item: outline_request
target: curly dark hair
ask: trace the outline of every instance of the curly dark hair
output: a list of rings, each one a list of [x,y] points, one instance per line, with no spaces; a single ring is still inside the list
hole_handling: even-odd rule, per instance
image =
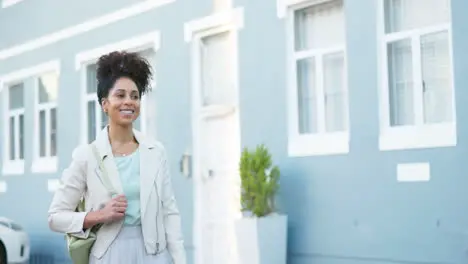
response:
[[[102,99],[107,97],[114,84],[119,78],[124,77],[130,78],[136,84],[140,97],[151,90],[150,84],[152,77],[152,68],[150,64],[146,59],[136,52],[115,51],[100,57],[97,63],[97,72],[96,76],[97,80],[97,95],[99,103],[102,104]]]

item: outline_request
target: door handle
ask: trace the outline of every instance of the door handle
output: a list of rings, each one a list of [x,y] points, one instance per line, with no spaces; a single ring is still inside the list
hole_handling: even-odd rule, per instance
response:
[[[191,177],[191,173],[190,169],[191,165],[191,156],[186,150],[182,156],[179,163],[180,171],[186,178],[190,178]]]
[[[208,174],[207,174],[209,178],[213,178],[215,174],[214,170],[210,169],[208,170]]]
[[[215,171],[212,169],[204,169],[206,170],[202,170],[202,174],[203,180],[205,180],[206,181],[211,179],[214,178],[215,174]]]

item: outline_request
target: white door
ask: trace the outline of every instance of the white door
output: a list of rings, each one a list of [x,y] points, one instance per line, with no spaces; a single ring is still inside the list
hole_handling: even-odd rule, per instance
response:
[[[237,75],[233,33],[225,32],[199,38],[195,45],[195,62],[200,66],[195,68],[198,75],[193,93],[194,160],[195,194],[195,212],[196,260],[196,264],[237,264],[237,253],[234,229],[234,221],[240,212],[238,163],[240,155],[240,135],[238,109]]]

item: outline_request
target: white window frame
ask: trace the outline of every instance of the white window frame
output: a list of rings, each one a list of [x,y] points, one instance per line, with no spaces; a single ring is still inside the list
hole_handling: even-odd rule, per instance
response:
[[[143,51],[149,49],[156,53],[160,48],[161,42],[160,31],[154,31],[143,34],[117,42],[81,52],[75,56],[75,67],[77,71],[81,71],[81,84],[82,106],[85,113],[87,110],[87,103],[93,99],[96,103],[96,136],[101,131],[100,127],[102,122],[101,117],[101,109],[100,105],[97,101],[95,94],[91,95],[87,93],[87,72],[86,70],[88,65],[96,63],[100,56],[118,50],[124,50],[134,52]],[[140,117],[140,130],[144,133],[148,132],[144,120],[146,120],[147,102],[147,97],[151,94],[147,94],[142,97]],[[81,135],[80,140],[83,144],[87,144],[88,115],[86,114],[81,116]],[[156,79],[155,76],[152,83],[153,89],[156,88]],[[157,68],[154,71],[154,76],[156,75]]]
[[[25,146],[23,146],[23,159],[18,158],[10,161],[10,149],[12,142],[10,142],[10,118],[14,117],[16,120],[14,129],[17,136],[19,133],[19,116],[22,115],[23,117],[24,126],[26,124],[25,119],[25,106],[26,84],[25,80],[16,80],[4,84],[4,95],[3,93],[4,101],[4,116],[3,120],[5,120],[3,128],[4,130],[4,136],[3,165],[2,174],[7,175],[15,175],[24,173],[24,160],[26,152]],[[24,107],[19,109],[9,110],[9,91],[10,87],[19,83],[23,83],[23,101]],[[19,139],[18,135],[15,139],[14,146],[16,155],[19,155],[20,151],[19,146]],[[23,126],[23,130],[26,131],[24,127]]]
[[[444,23],[439,25],[413,29],[400,32],[386,34],[385,29],[385,6],[384,0],[379,0],[378,3],[377,41],[378,45],[379,80],[380,84],[379,95],[379,117],[380,123],[379,150],[383,151],[427,148],[456,146],[457,142],[455,99],[454,78],[453,50],[452,39],[452,22]],[[413,80],[415,80],[415,85],[418,87],[421,79],[421,64],[420,39],[418,36],[440,31],[441,30],[447,30],[448,34],[450,63],[451,70],[452,108],[453,117],[451,122],[436,124],[423,124],[423,104],[422,93],[417,93],[415,100],[415,125],[400,126],[394,127],[390,127],[390,110],[388,80],[388,69],[387,46],[387,42],[403,39],[414,36],[412,39],[413,63]],[[421,90],[416,87],[415,90]]]
[[[84,96],[84,113],[85,113],[82,117],[84,121],[82,128],[84,127],[84,132],[82,132],[82,136],[84,136],[82,143],[88,143],[88,118],[89,118],[87,110],[88,110],[88,103],[94,102],[95,108],[95,129],[96,127],[95,135],[97,135],[101,129],[102,123],[103,122],[102,117],[102,110],[95,93],[88,93],[87,88],[88,80],[88,76],[87,67],[94,63],[88,63],[85,65],[83,65],[83,70],[81,71],[81,75],[84,92],[83,96]]]
[[[52,73],[57,74],[59,84],[58,93],[60,93],[60,64],[58,61],[51,65],[49,70],[43,72],[34,78],[34,127],[33,160],[31,170],[34,173],[53,173],[57,171],[58,167],[58,118],[58,98],[55,102],[39,103],[39,78],[44,74],[48,74]],[[51,132],[50,129],[50,112],[55,108],[57,115],[56,119],[57,127],[56,141],[57,147],[55,156],[51,156],[50,151],[51,146],[50,137]],[[44,110],[46,114],[45,118],[46,124],[45,134],[46,138],[45,146],[46,150],[46,157],[40,157],[40,111]]]
[[[287,22],[287,76],[287,97],[288,102],[287,106],[288,118],[288,155],[293,157],[312,156],[320,156],[344,154],[349,153],[350,126],[348,88],[348,72],[347,45],[346,37],[343,45],[328,48],[325,50],[321,50],[315,55],[326,54],[335,51],[343,51],[344,55],[344,90],[346,91],[345,108],[346,111],[345,116],[346,130],[337,132],[321,132],[326,120],[319,102],[319,125],[319,133],[300,134],[298,129],[299,119],[297,95],[296,61],[301,58],[310,56],[312,51],[295,51],[294,38],[295,40],[295,33],[294,12],[297,10],[332,1],[334,0],[277,0],[277,14],[279,18],[285,18]]]
[[[9,86],[20,82],[24,82],[25,95],[27,91],[27,84],[30,78],[33,78],[41,74],[60,68],[60,60],[51,60],[34,66],[25,68],[0,76],[0,92],[2,92],[3,102],[3,111],[4,115],[3,120],[8,120],[10,111],[8,109],[8,100]],[[5,122],[3,128],[4,131],[3,136],[3,153],[3,159],[2,174],[5,176],[20,175],[24,174],[25,161],[22,159],[11,161],[8,159],[9,155],[9,134],[10,128],[9,122]],[[20,110],[24,115],[25,125],[24,129],[27,131],[27,117],[25,113],[25,108]],[[27,155],[26,147],[24,153],[25,159]],[[26,95],[24,99],[25,101],[25,106],[26,108]],[[29,134],[25,132],[24,137]],[[33,132],[37,133],[37,129]],[[19,152],[19,149],[15,150]],[[26,144],[26,137],[25,139],[24,138]]]
[[[62,183],[60,179],[48,179],[47,182],[47,188],[48,192],[53,193],[60,187],[61,187]]]
[[[24,0],[1,0],[1,7],[3,8],[7,8],[17,4],[23,1]]]
[[[0,193],[4,193],[7,192],[8,188],[6,187],[8,186],[6,181],[0,181]]]

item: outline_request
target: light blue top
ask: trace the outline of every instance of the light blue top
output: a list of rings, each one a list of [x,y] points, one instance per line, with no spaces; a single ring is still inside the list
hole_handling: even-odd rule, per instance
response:
[[[118,170],[124,193],[127,199],[128,204],[124,221],[124,225],[141,225],[140,210],[140,154],[137,148],[135,152],[127,156],[114,157]]]

